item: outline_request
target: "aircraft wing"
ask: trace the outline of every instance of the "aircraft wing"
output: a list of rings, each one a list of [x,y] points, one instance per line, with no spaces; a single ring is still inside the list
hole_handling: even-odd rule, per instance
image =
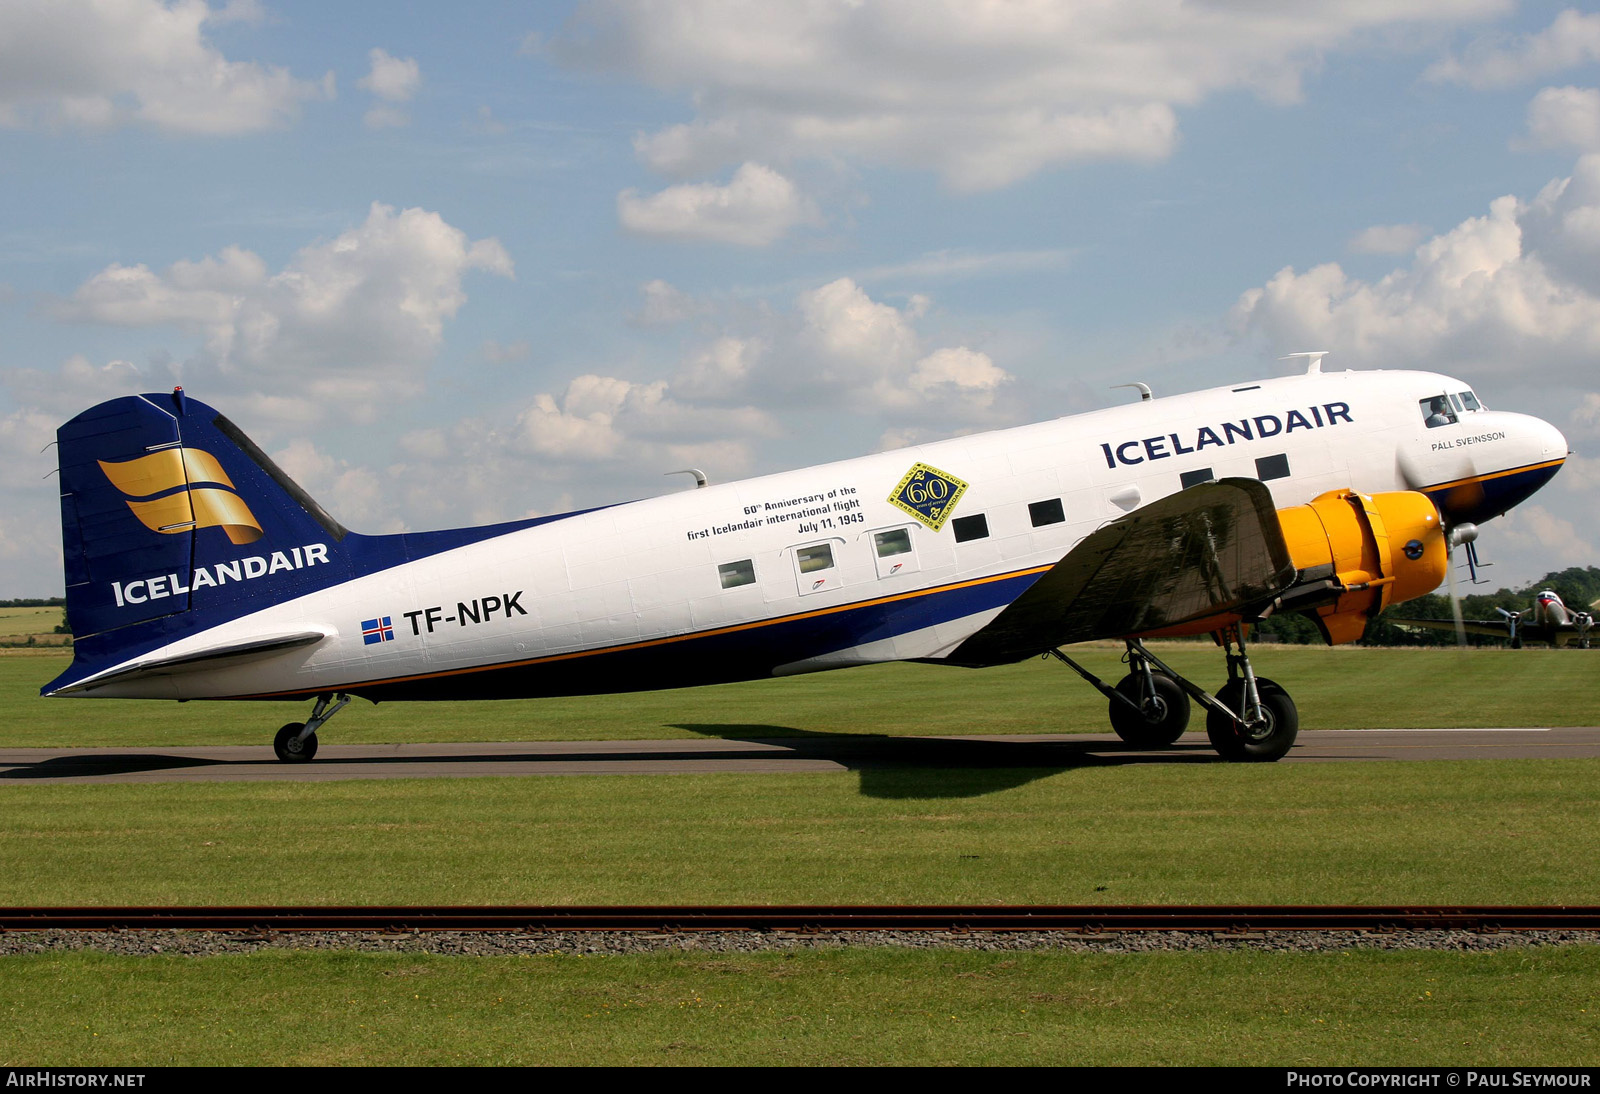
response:
[[[1510,626],[1503,620],[1462,620],[1462,628],[1465,634],[1504,638],[1509,636]],[[1456,623],[1451,619],[1393,618],[1388,621],[1396,625],[1452,632],[1456,630]],[[1520,635],[1533,641],[1543,641],[1544,627],[1530,622],[1518,626],[1517,630]]]
[[[986,626],[964,641],[947,659],[957,664],[983,665],[1013,662],[1068,643],[1141,634],[1242,611],[1269,601],[1293,584],[1297,576],[1268,489],[1257,480],[1231,478],[1190,487],[1116,519],[1088,536]]]

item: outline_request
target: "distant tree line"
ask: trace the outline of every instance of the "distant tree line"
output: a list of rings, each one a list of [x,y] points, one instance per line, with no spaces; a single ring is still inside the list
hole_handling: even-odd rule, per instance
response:
[[[1556,592],[1571,609],[1589,611],[1600,597],[1600,567],[1574,567],[1546,574],[1543,578],[1517,589],[1501,588],[1492,593],[1474,592],[1484,586],[1469,584],[1464,578],[1457,581],[1463,619],[1498,620],[1497,607],[1516,612],[1531,608],[1535,594],[1546,589]],[[1391,622],[1394,617],[1452,619],[1448,585],[1440,590],[1390,608],[1368,623],[1361,642],[1365,645],[1396,646],[1452,646],[1458,641],[1454,632],[1403,628]],[[1320,631],[1310,619],[1297,613],[1286,613],[1266,619],[1257,629],[1257,636],[1288,643],[1321,643]],[[1498,645],[1504,640],[1488,636],[1466,635],[1468,645]]]

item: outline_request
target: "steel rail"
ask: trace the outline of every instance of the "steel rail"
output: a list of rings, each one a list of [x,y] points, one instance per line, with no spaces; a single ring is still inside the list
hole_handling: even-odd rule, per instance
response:
[[[717,931],[848,932],[886,931],[973,932],[1058,932],[1084,934],[1165,931],[1227,933],[1270,931],[1373,931],[1458,930],[1476,932],[1564,930],[1600,930],[1600,906],[1424,905],[1234,905],[782,906],[748,905],[726,906],[457,906],[116,906],[0,908],[0,932],[56,930],[105,931],[168,930],[251,932],[353,931],[375,932],[484,931],[546,932],[591,931],[679,933]]]

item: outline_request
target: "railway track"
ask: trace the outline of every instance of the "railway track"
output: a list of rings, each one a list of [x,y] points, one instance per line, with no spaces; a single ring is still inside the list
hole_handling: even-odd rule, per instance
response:
[[[1600,906],[1355,905],[1351,906],[1227,905],[1167,906],[955,906],[618,906],[360,906],[22,907],[0,908],[0,932],[177,930],[252,933],[352,931],[369,932],[617,932],[670,933],[746,931],[808,933],[915,931],[954,933],[1005,932],[1057,932],[1082,935],[1121,932],[1250,933],[1264,931],[1385,931],[1454,930],[1484,933],[1600,929]]]

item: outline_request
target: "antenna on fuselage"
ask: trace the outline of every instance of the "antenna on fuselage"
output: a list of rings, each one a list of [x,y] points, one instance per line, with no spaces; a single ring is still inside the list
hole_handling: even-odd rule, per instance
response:
[[[1318,374],[1321,372],[1322,359],[1331,351],[1304,351],[1288,354],[1278,359],[1286,361],[1303,358],[1307,361],[1306,375]]]
[[[709,480],[703,471],[695,468],[688,468],[671,471],[664,473],[664,477],[676,474],[688,474],[693,476],[695,480],[696,488],[704,488],[709,484]]]
[[[1153,398],[1151,388],[1147,385],[1141,382],[1133,382],[1129,383],[1112,385],[1112,390],[1123,388],[1135,388],[1141,393],[1141,401],[1147,401]]]

